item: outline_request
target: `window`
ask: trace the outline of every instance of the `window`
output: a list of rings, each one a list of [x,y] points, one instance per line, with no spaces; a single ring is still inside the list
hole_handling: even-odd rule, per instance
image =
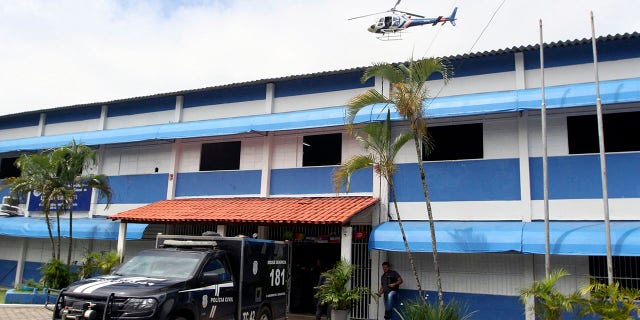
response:
[[[217,276],[218,281],[213,281],[217,283],[230,280],[231,278],[229,274],[228,275],[224,266],[223,262],[218,259],[213,259],[208,262],[203,269],[203,274],[211,276]]]
[[[303,137],[303,166],[312,166],[335,165],[341,164],[341,156],[342,134],[339,133],[335,134],[331,134],[307,136]]]
[[[19,177],[21,174],[20,170],[19,170],[14,164],[17,159],[17,157],[12,157],[10,158],[2,158],[0,161],[0,179],[2,179],[10,177]]]
[[[603,114],[604,143],[606,152],[640,151],[640,135],[636,125],[640,120],[640,112],[627,112],[623,113]],[[567,122],[569,154],[599,153],[599,145],[597,115],[585,115],[583,116],[573,116],[567,117]]]
[[[614,281],[619,282],[622,288],[629,288],[640,289],[640,257],[632,256],[612,256],[613,268],[613,273]],[[608,279],[606,256],[589,256],[589,275],[603,283],[607,283]]]
[[[427,131],[431,142],[431,148],[423,148],[423,161],[459,160],[462,159],[483,159],[483,127],[481,123],[470,124],[429,127]]]
[[[238,170],[240,167],[240,159],[241,141],[234,141],[232,142],[208,143],[202,145],[200,164],[200,171],[225,170]]]

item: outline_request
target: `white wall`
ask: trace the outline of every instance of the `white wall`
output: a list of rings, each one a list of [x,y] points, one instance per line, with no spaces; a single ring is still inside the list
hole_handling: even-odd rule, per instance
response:
[[[351,90],[331,91],[333,92],[311,94],[274,98],[274,113],[297,111],[338,106],[345,106],[349,100],[358,94],[365,92],[368,89],[349,89]]]
[[[183,109],[182,121],[185,122],[203,120],[237,117],[255,115],[264,113],[264,100],[258,100],[256,101],[250,101],[244,102],[202,106],[186,108]]]
[[[155,173],[156,166],[159,173],[165,173],[169,172],[171,152],[171,144],[167,143],[161,143],[159,144],[135,144],[124,146],[107,146],[102,169],[102,173],[106,175],[121,175],[150,174]]]
[[[44,135],[55,135],[60,134],[80,132],[93,131],[97,130],[101,119],[91,119],[89,120],[75,121],[59,123],[45,125]]]
[[[109,117],[106,122],[106,129],[114,129],[150,125],[161,124],[174,122],[175,109],[170,110],[137,114],[113,117]]]
[[[38,130],[38,126],[31,126],[27,127],[10,129],[6,129],[0,130],[0,141],[5,140],[10,140],[23,138],[34,137],[39,136]]]
[[[459,254],[447,253],[438,253],[443,291],[448,292],[518,296],[520,289],[530,285],[535,280],[544,279],[544,255],[534,255],[533,261],[527,255],[504,253]],[[588,257],[576,256],[560,256],[552,255],[552,269],[562,268],[571,274],[558,282],[560,290],[567,293],[575,291],[588,283],[589,268]],[[413,253],[423,290],[437,291],[433,264],[433,257],[431,253]],[[392,268],[399,272],[404,281],[401,289],[416,290],[416,281],[406,252],[390,252],[388,258],[392,265]],[[371,285],[375,288],[379,284],[375,283]]]
[[[545,68],[545,86],[552,86],[565,85],[579,83],[595,82],[595,73],[593,63],[573,65],[550,68]],[[599,80],[602,81],[633,78],[640,77],[640,68],[630,66],[637,66],[640,62],[640,58],[601,62],[598,63],[598,70]],[[540,70],[527,70],[525,73],[525,80],[527,88],[537,88],[541,87]]]
[[[453,76],[447,85],[440,91],[442,84],[442,80],[429,82],[430,94],[431,97],[441,96],[439,97],[467,94],[502,91],[512,90],[516,90],[515,71],[511,71],[509,72],[505,72],[479,75],[460,77]]]

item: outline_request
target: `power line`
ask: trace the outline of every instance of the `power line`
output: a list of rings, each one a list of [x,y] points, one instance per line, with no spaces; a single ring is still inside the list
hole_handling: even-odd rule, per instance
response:
[[[476,39],[473,44],[470,48],[467,53],[471,53],[473,49],[476,45],[487,29],[492,22],[495,17],[506,1],[507,0],[503,0],[500,4],[494,11],[487,23],[484,27],[481,32]],[[444,84],[443,86],[441,86],[436,95],[432,98],[427,107],[437,98],[438,98],[441,92],[444,88]],[[461,60],[463,61],[456,67],[459,68],[463,66],[465,60]],[[429,47],[430,48],[431,44]],[[426,56],[426,51],[425,54]]]

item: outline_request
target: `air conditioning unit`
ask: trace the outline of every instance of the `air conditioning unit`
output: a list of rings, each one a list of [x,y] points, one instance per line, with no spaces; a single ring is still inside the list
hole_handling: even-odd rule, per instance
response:
[[[23,215],[22,210],[19,206],[19,200],[8,196],[4,196],[2,199],[2,203],[0,206],[0,213],[8,214],[8,215],[12,216]]]

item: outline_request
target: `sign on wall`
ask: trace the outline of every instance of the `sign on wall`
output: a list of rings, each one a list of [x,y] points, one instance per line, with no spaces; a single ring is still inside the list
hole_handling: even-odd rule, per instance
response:
[[[89,211],[90,207],[90,202],[91,198],[92,190],[91,188],[86,188],[84,189],[77,184],[74,189],[75,196],[73,203],[73,211]],[[40,194],[33,191],[30,195],[28,210],[31,211],[42,211],[43,207],[42,198]],[[56,206],[53,200],[49,203],[51,211],[55,211]]]

